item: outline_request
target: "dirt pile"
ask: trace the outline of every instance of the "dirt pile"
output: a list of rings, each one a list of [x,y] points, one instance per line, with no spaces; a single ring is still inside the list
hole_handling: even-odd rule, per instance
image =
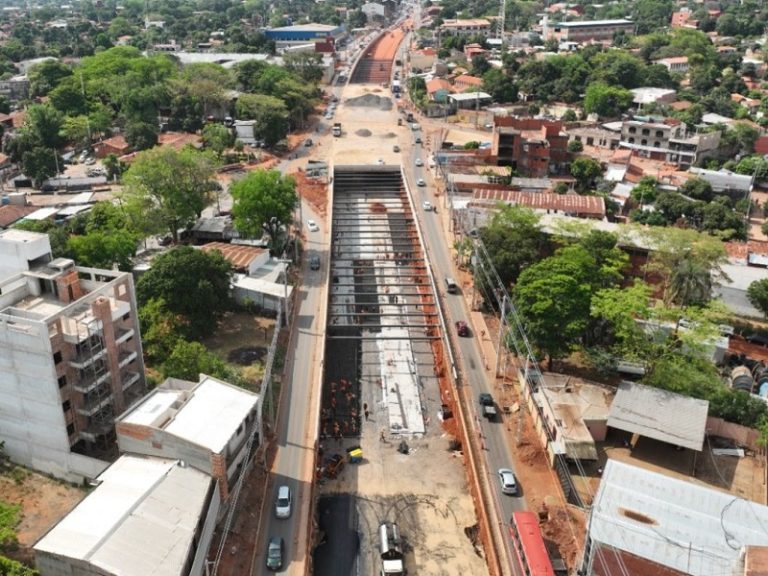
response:
[[[372,135],[371,131],[367,129],[360,129],[355,132],[356,136],[364,137],[368,137]]]
[[[347,99],[345,103],[347,106],[356,107],[362,107],[375,108],[383,111],[387,111],[391,110],[393,106],[391,98],[379,96],[374,94],[366,94],[358,97]]]

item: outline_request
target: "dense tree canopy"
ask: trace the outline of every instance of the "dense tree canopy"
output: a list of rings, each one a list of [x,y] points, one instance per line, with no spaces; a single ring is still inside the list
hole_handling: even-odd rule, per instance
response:
[[[179,325],[182,336],[195,339],[210,334],[215,328],[218,321],[231,304],[230,287],[232,271],[231,266],[219,252],[205,252],[189,247],[181,246],[160,255],[154,260],[150,269],[139,278],[136,288],[138,302],[142,306],[153,300],[163,301],[165,310],[184,319]]]

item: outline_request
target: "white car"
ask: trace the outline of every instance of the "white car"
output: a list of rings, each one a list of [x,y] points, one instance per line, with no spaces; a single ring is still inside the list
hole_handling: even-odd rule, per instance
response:
[[[426,186],[426,182],[421,178],[420,177],[417,181],[417,186],[422,187]]]
[[[291,514],[292,495],[289,487],[285,485],[279,486],[275,506],[275,513],[276,517],[282,519],[289,518]]]
[[[307,221],[307,226],[310,232],[315,232],[319,231],[319,227],[315,221],[311,219]]]
[[[426,211],[432,211],[433,209],[432,203],[428,201],[424,201],[423,204],[423,209]]]
[[[517,485],[514,473],[512,470],[505,468],[500,468],[498,472],[502,493],[508,495],[516,495],[518,491]]]
[[[329,111],[325,114],[324,118],[329,119],[333,118],[333,112]]]
[[[415,165],[419,167],[423,166],[423,162],[421,158],[417,158],[415,162]]]
[[[378,165],[384,165],[385,163],[383,159],[378,159],[377,162]]]

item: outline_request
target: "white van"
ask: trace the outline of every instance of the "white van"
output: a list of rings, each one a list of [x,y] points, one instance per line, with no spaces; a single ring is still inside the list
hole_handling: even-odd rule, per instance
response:
[[[458,285],[454,279],[446,276],[445,280],[446,288],[447,292],[453,294],[458,293]]]

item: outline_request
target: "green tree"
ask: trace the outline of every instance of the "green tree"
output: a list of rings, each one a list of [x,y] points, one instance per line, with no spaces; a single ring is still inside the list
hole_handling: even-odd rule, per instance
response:
[[[578,140],[573,140],[568,142],[567,148],[568,152],[573,154],[582,152],[584,148],[582,142]]]
[[[576,180],[576,189],[580,192],[585,192],[594,187],[596,179],[602,174],[602,168],[599,162],[589,157],[579,157],[572,162],[570,168],[571,174]]]
[[[513,293],[513,299],[518,311],[522,318],[528,337],[538,351],[548,358],[550,370],[554,360],[567,354],[574,346],[585,330],[590,309],[591,287],[585,279],[579,261],[574,261],[569,258],[553,256],[530,266],[521,273]]]
[[[63,143],[61,132],[63,120],[63,115],[49,104],[42,105],[33,105],[28,108],[23,130],[28,132],[36,145],[55,149],[59,149]]]
[[[612,86],[602,83],[592,83],[587,88],[584,103],[584,109],[586,113],[595,113],[600,116],[609,117],[616,117],[629,108],[632,104],[633,94],[629,90],[616,86]]]
[[[211,123],[204,127],[202,136],[205,147],[211,149],[219,159],[225,150],[231,147],[234,143],[235,137],[231,130],[221,124]]]
[[[261,94],[247,94],[240,97],[236,104],[237,118],[256,120],[256,137],[263,140],[270,148],[286,137],[288,130],[288,111],[284,102],[278,98]]]
[[[176,343],[171,353],[162,365],[162,371],[165,378],[172,377],[192,381],[197,381],[200,374],[205,374],[225,380],[233,380],[234,372],[219,357],[209,351],[200,343],[181,340]]]
[[[283,60],[285,68],[304,81],[311,83],[316,83],[320,81],[323,75],[322,62],[322,55],[318,53],[306,52],[288,52],[283,55]]]
[[[165,302],[162,298],[151,298],[139,308],[139,319],[142,330],[142,339],[143,349],[149,361],[160,366],[170,355],[176,345],[182,338],[182,334],[186,333],[188,323],[184,317],[169,311]]]
[[[28,73],[30,85],[30,95],[33,97],[45,96],[52,90],[57,87],[60,82],[73,74],[72,70],[69,66],[58,60],[54,59],[44,61],[31,67]]]
[[[136,235],[126,230],[117,229],[105,232],[99,231],[93,231],[83,235],[77,235],[69,237],[69,250],[73,257],[80,265],[97,268],[110,269],[116,264],[121,271],[130,271],[132,267],[132,259],[136,252],[137,246],[137,239]]]
[[[516,282],[522,270],[538,260],[540,251],[544,242],[544,237],[540,229],[539,218],[533,211],[527,208],[516,206],[505,206],[496,212],[488,226],[480,229],[480,236],[491,258],[491,262],[505,286],[509,287]],[[485,283],[484,274],[479,273],[475,278],[476,283]]]
[[[200,338],[213,332],[219,319],[231,306],[230,287],[232,272],[231,266],[218,251],[209,253],[189,247],[181,246],[162,254],[154,260],[151,268],[139,278],[136,289],[138,302],[142,306],[154,299],[162,300],[168,312],[183,318],[185,322],[179,324],[182,336],[194,339]]]
[[[153,228],[157,230],[157,225],[162,226],[170,233],[174,241],[178,241],[178,230],[192,225],[212,199],[212,193],[214,186],[214,163],[208,154],[196,151],[192,148],[177,150],[171,147],[162,147],[142,152],[137,156],[124,177],[125,188],[122,198],[134,214],[148,222],[154,222]]]
[[[754,281],[748,286],[747,295],[750,303],[767,317],[768,317],[768,279],[764,279],[760,280]]]
[[[680,188],[680,193],[692,199],[706,202],[710,202],[714,198],[714,193],[711,185],[708,181],[698,177],[694,177],[687,180]]]
[[[126,124],[125,133],[125,140],[132,148],[138,151],[150,149],[157,145],[159,129],[156,125],[141,121],[131,121]]]
[[[230,190],[233,200],[232,212],[236,229],[241,233],[251,238],[260,238],[265,232],[269,235],[272,249],[277,252],[281,252],[283,226],[287,227],[292,222],[293,212],[297,205],[298,199],[295,180],[291,176],[283,177],[278,170],[258,170],[251,172],[244,178],[231,185]]]
[[[630,194],[632,200],[641,206],[654,203],[659,193],[659,183],[655,178],[646,176],[640,179],[640,181],[632,190]]]
[[[483,90],[491,95],[495,102],[506,103],[516,102],[518,98],[518,90],[514,80],[506,75],[500,70],[493,68],[487,71],[482,75],[483,85]]]
[[[25,152],[22,157],[22,168],[25,174],[32,179],[33,184],[36,188],[40,188],[45,180],[57,174],[57,153],[54,149],[37,146]]]

